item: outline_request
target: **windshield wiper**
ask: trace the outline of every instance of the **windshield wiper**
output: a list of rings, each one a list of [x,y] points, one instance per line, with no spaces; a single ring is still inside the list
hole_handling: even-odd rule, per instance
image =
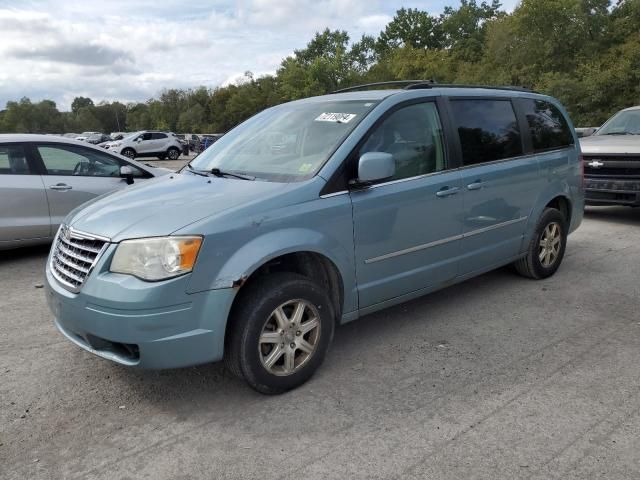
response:
[[[217,177],[226,177],[224,176],[237,178],[239,179],[252,181],[255,180],[255,177],[247,175],[233,173],[231,172],[222,171],[218,168],[211,168],[210,173]]]
[[[188,162],[187,166],[190,172],[191,172],[197,175],[205,177],[209,177],[207,173],[196,169],[189,163]]]

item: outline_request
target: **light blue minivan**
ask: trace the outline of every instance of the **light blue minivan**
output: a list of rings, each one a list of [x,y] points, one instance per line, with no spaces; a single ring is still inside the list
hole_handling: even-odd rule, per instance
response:
[[[46,266],[47,296],[58,329],[72,342],[90,352],[123,365],[150,368],[172,368],[224,360],[228,368],[262,393],[280,393],[304,383],[321,364],[338,325],[511,263],[523,275],[540,280],[553,274],[562,261],[568,235],[581,224],[584,201],[582,166],[577,138],[565,110],[555,99],[522,89],[445,85],[417,81],[359,86],[349,91],[291,102],[268,109],[239,125],[177,173],[98,198],[71,213],[59,229]]]

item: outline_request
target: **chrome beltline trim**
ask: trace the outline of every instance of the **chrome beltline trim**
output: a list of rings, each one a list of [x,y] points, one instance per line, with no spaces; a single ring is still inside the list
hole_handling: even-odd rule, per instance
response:
[[[373,263],[391,258],[438,246],[486,232],[496,229],[514,224],[525,220],[529,217],[526,216],[475,230],[462,234],[453,236],[427,243],[411,247],[368,259],[363,263],[368,264]]]

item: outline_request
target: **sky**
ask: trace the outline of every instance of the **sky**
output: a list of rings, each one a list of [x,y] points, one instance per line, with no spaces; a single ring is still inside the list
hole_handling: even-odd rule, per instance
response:
[[[95,101],[144,101],[159,94],[164,88],[191,88],[203,85],[210,88],[236,81],[248,70],[257,76],[275,72],[283,58],[304,47],[316,32],[325,28],[347,30],[352,40],[357,40],[363,34],[378,35],[399,8],[419,8],[437,15],[447,5],[458,5],[458,0],[393,1],[389,0],[184,0],[119,0],[96,2],[76,0],[0,0],[0,109],[10,100],[18,100],[25,95],[35,101],[47,98],[56,101],[60,110],[68,110],[75,96],[88,96]],[[503,8],[511,11],[517,0],[503,0]]]

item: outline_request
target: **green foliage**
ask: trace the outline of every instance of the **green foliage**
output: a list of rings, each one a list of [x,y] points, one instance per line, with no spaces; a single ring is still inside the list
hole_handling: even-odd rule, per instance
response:
[[[461,0],[457,7],[447,7],[440,16],[415,8],[401,8],[377,37],[365,35],[353,43],[346,31],[326,29],[315,34],[306,46],[283,60],[275,74],[256,77],[249,71],[236,83],[211,89],[204,87],[186,90],[166,89],[156,98],[143,103],[95,102],[91,98],[75,97],[70,112],[59,112],[53,102],[46,100],[34,104],[27,98],[8,102],[4,111],[0,111],[0,131],[7,132],[122,131],[130,131],[153,128],[182,132],[205,133],[224,132],[261,110],[286,101],[323,94],[348,86],[367,82],[407,79],[434,79],[439,82],[526,86],[557,97],[564,103],[577,125],[598,125],[618,109],[640,103],[640,0],[617,0],[613,6],[609,0],[522,0],[511,14],[501,11],[499,0]]]

